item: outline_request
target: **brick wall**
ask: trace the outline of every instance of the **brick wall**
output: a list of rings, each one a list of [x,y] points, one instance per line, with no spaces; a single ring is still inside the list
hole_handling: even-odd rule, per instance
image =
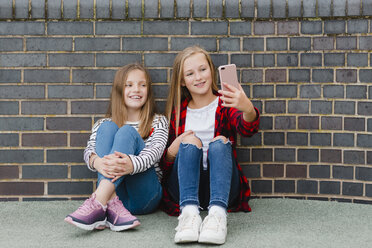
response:
[[[251,139],[239,138],[238,154],[256,197],[286,197],[372,203],[372,197],[372,23],[372,0],[193,0],[47,0],[0,0],[0,200],[43,200],[70,199],[86,197],[95,189],[95,174],[88,171],[83,162],[82,154],[93,123],[105,113],[114,73],[117,68],[130,62],[139,61],[151,70],[158,107],[163,111],[170,79],[172,62],[177,52],[190,45],[199,44],[210,52],[216,65],[235,63],[238,67],[239,77],[246,92],[262,113],[261,131]]]

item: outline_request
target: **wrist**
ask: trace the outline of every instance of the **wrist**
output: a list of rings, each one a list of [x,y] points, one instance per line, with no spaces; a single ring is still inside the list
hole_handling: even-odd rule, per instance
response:
[[[96,156],[92,158],[92,163],[91,161],[90,168],[92,169],[96,169],[95,166],[96,158],[97,160],[98,156],[97,154]]]

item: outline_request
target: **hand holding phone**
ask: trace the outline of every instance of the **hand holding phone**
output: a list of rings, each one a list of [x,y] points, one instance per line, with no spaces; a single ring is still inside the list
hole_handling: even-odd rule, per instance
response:
[[[236,64],[229,64],[227,65],[223,65],[218,67],[219,74],[220,78],[221,87],[223,91],[230,91],[222,84],[225,83],[234,86],[235,88],[239,89],[239,82],[237,76]]]

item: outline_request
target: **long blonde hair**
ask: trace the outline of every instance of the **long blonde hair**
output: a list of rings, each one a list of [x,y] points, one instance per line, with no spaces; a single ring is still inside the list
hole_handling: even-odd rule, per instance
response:
[[[195,54],[200,53],[204,54],[206,58],[211,71],[212,77],[212,85],[211,85],[213,93],[216,94],[218,90],[217,83],[217,77],[215,68],[211,58],[209,54],[202,48],[198,46],[193,46],[186,48],[177,55],[174,61],[173,66],[170,89],[167,100],[166,109],[166,115],[169,121],[171,118],[172,112],[175,108],[176,128],[175,133],[177,137],[178,135],[179,124],[180,118],[180,113],[181,101],[185,99],[191,100],[192,98],[190,93],[186,87],[181,85],[184,81],[183,70],[184,65],[184,61],[191,56]]]
[[[106,117],[110,118],[120,127],[126,123],[128,119],[127,112],[127,108],[124,101],[124,91],[125,83],[127,79],[129,73],[134,70],[139,70],[144,72],[146,80],[147,92],[147,98],[144,105],[141,109],[140,116],[139,127],[138,131],[142,138],[145,138],[149,136],[152,129],[152,122],[156,112],[154,98],[152,89],[151,85],[151,81],[149,73],[145,67],[140,64],[135,63],[133,64],[129,64],[121,68],[116,72],[112,87],[109,107],[107,112]]]

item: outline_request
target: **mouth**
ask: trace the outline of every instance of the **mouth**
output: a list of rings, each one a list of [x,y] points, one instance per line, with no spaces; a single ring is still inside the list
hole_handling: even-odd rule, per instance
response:
[[[203,87],[204,86],[206,82],[204,81],[199,83],[198,83],[193,86],[195,86],[199,88]]]
[[[142,96],[136,95],[132,95],[134,96],[129,96],[130,99],[137,100],[141,100],[142,98]]]

